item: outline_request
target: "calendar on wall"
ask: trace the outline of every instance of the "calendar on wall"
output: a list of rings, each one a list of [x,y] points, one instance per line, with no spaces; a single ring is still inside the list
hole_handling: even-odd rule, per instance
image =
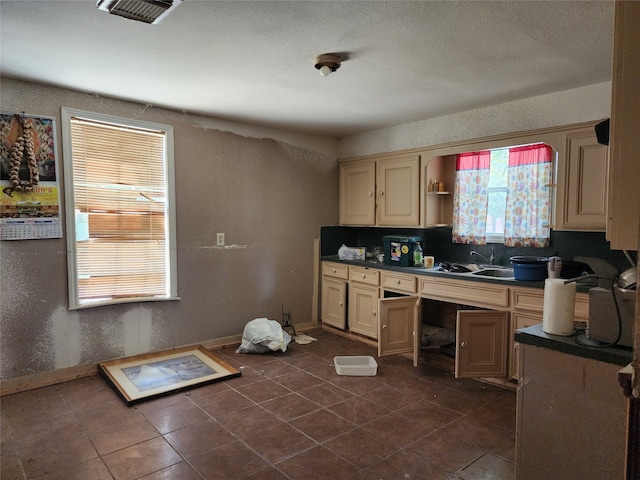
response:
[[[58,238],[62,238],[62,230],[56,144],[55,119],[51,117],[46,117],[0,112],[0,186],[2,190],[0,198],[0,240],[12,240]]]

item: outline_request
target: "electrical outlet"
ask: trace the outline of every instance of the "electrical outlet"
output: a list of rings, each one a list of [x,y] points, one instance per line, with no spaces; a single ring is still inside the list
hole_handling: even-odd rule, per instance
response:
[[[225,234],[223,233],[217,233],[216,236],[216,245],[219,246],[224,246],[225,244]]]

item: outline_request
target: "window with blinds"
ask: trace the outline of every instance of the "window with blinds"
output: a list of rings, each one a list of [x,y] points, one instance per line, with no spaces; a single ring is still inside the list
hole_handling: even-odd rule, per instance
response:
[[[63,132],[69,264],[70,308],[115,303],[176,298],[175,265],[174,251],[175,223],[173,216],[173,178],[172,127],[88,113],[63,108]]]

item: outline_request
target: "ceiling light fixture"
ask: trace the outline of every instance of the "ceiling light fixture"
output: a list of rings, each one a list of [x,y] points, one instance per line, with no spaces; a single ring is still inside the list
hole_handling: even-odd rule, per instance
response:
[[[325,77],[331,73],[336,71],[340,67],[342,60],[340,56],[333,54],[324,54],[318,55],[315,59],[315,68],[319,70],[321,75]]]

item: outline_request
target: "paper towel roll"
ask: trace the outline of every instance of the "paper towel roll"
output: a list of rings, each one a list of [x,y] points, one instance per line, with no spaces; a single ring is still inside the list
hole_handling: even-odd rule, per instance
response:
[[[576,282],[565,284],[562,279],[545,279],[543,314],[543,331],[550,334],[564,336],[571,336],[574,332],[574,314],[575,304]]]

